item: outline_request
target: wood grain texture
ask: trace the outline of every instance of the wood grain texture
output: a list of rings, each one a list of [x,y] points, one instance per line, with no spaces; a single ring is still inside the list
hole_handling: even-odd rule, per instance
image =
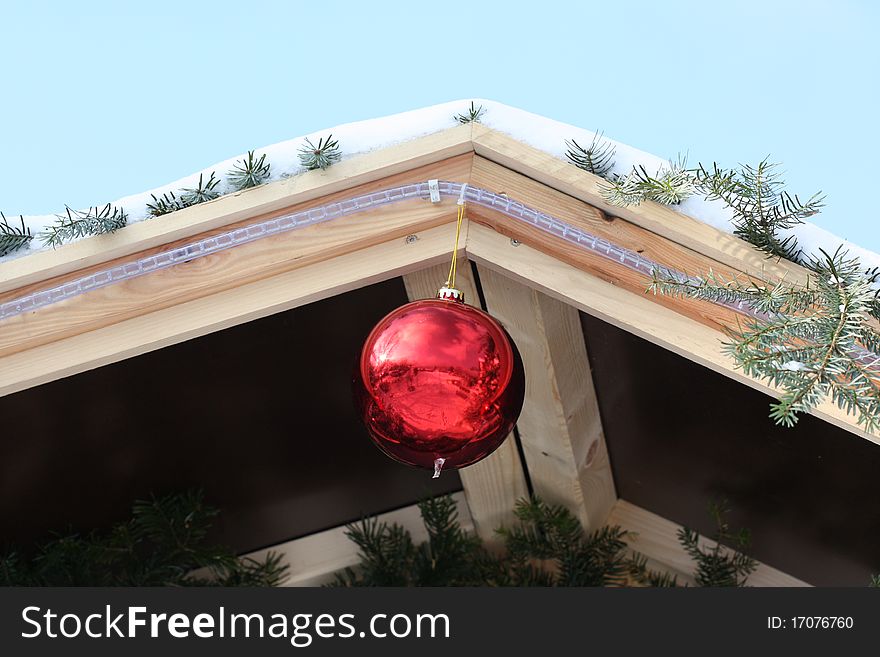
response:
[[[625,208],[608,204],[601,195],[600,190],[603,180],[564,161],[499,132],[477,125],[473,131],[474,150],[477,155],[595,207],[613,217],[619,217],[731,268],[739,270],[762,280],[775,281],[782,279],[796,283],[806,282],[808,275],[807,269],[788,261],[772,259],[750,244],[699,220],[675,211],[665,206],[649,201]],[[689,271],[691,275],[700,271]]]
[[[526,389],[525,402],[517,426],[533,491],[548,503],[564,505],[577,515],[586,529],[593,530],[603,525],[616,498],[614,484],[582,331],[576,309],[489,268],[479,267],[479,274],[487,308],[506,328],[519,348],[526,373]]]
[[[487,227],[471,222],[466,250],[469,258],[484,266],[538,289],[553,297],[735,380],[772,396],[778,395],[775,388],[745,375],[735,367],[734,361],[722,352],[721,345],[724,335],[719,331],[694,321],[674,310],[654,302],[642,294],[635,294],[523,244],[514,248],[508,238]],[[854,434],[880,444],[880,436],[866,433],[857,423],[855,417],[847,414],[828,400],[815,409],[812,414]]]
[[[514,509],[517,501],[529,495],[521,461],[514,437],[512,433],[496,451],[482,461],[459,471],[469,509],[477,533],[488,545],[495,547],[500,543],[495,530],[502,525],[509,526],[515,523]],[[447,279],[448,263],[444,263],[406,274],[404,280],[408,296],[412,300],[435,297],[439,286]],[[467,303],[480,308],[478,293],[468,261],[459,261],[455,286],[463,292]]]
[[[319,586],[332,582],[334,573],[348,567],[354,567],[359,563],[358,548],[345,534],[346,526],[340,526],[244,555],[261,561],[270,551],[281,555],[283,563],[289,565],[290,577],[282,586]],[[427,534],[417,505],[413,505],[375,516],[378,522],[397,523],[410,532],[415,542],[419,543],[427,539]],[[473,526],[463,493],[455,493],[451,496],[456,500],[461,526],[465,531],[473,531]]]
[[[693,584],[694,560],[684,551],[677,538],[680,525],[623,500],[618,500],[611,512],[607,523],[617,525],[631,533],[628,543],[631,549],[649,558],[649,567],[676,575],[681,583]],[[748,585],[762,587],[805,587],[810,585],[781,571],[759,562],[757,569],[748,579]],[[700,545],[705,548],[713,548],[717,543],[704,538]]]
[[[480,157],[474,157],[472,184],[498,193],[502,192],[529,206],[549,214],[575,227],[637,253],[650,260],[687,272],[706,272],[711,270],[730,279],[739,272],[626,221],[608,216],[593,207]],[[631,270],[619,262],[591,252],[578,245],[546,232],[523,221],[509,218],[499,212],[480,207],[471,207],[469,211],[470,221],[491,227],[502,234],[591,273],[619,287],[642,295],[651,280],[646,274]],[[671,308],[695,320],[717,329],[727,325],[735,325],[738,316],[731,310],[705,301],[651,295],[653,301]]]
[[[57,340],[100,328],[140,315],[288,271],[448,222],[455,217],[455,202],[447,199],[437,205],[425,200],[413,199],[268,237],[133,279],[121,282],[21,315],[0,321],[0,357],[33,348]],[[382,188],[435,177],[466,180],[470,169],[470,156],[461,156],[383,180]],[[90,268],[1,295],[0,302],[40,289],[45,289],[91,272],[98,268]],[[185,241],[131,256],[130,259],[181,246]],[[346,197],[373,191],[373,184],[349,190]],[[307,204],[283,209],[284,213],[301,211],[311,206]],[[340,200],[335,195],[321,200],[321,204]],[[243,223],[247,225],[267,218],[261,217]],[[120,264],[116,260],[99,268]]]
[[[62,246],[55,250],[45,251],[0,263],[0,293],[146,250],[262,215],[268,215],[292,206],[305,203],[456,156],[472,152],[472,126],[466,125],[453,128],[344,160],[323,171],[312,171],[254,188],[229,194],[215,200],[131,225],[111,234],[89,238]]]
[[[101,328],[0,358],[0,395],[4,395],[163,347],[335,295],[447,260],[454,237],[455,222],[417,233],[414,242],[399,238],[268,278],[138,316]]]

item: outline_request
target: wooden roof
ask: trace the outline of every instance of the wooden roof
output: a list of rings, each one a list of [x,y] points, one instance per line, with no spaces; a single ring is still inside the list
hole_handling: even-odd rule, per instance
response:
[[[413,199],[259,240],[128,281],[121,282],[0,322],[0,394],[7,394],[377,281],[426,268],[449,258],[456,214],[453,198],[437,203]],[[607,205],[598,192],[599,178],[475,122],[344,161],[324,171],[309,172],[132,225],[113,234],[91,238],[0,264],[0,303],[146,254],[161,252],[192,240],[269,218],[401,184],[436,179],[461,182],[503,194],[663,264],[695,275],[712,270],[729,276],[741,272],[766,280],[806,281],[807,271],[791,262],[773,260],[744,241],[650,201],[627,209]],[[625,329],[747,385],[774,395],[772,387],[743,375],[721,351],[723,328],[738,321],[735,312],[706,302],[645,295],[645,276],[491,209],[469,205],[460,249],[467,258]],[[814,412],[818,417],[875,442],[880,440],[859,428],[854,418],[827,401]]]

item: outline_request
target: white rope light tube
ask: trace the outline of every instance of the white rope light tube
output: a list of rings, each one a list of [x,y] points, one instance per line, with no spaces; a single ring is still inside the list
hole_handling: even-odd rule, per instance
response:
[[[575,227],[541,211],[529,207],[506,196],[466,184],[443,181],[431,181],[395,187],[310,209],[277,217],[196,241],[155,255],[147,256],[81,277],[51,288],[40,290],[0,304],[0,320],[37,310],[47,306],[111,284],[131,279],[263,238],[410,199],[436,197],[438,190],[440,195],[495,210],[509,217],[522,221],[574,244],[587,251],[617,262],[632,270],[651,276],[655,271],[680,281],[698,284],[701,280],[660,264],[637,253]],[[766,316],[745,303],[720,301],[716,304],[753,317]]]

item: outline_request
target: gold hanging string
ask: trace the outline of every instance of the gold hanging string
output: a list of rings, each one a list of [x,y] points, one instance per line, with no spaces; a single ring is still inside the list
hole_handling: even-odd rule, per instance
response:
[[[446,287],[454,288],[457,269],[457,255],[461,229],[464,215],[464,205],[458,205],[457,224],[455,238],[455,245],[453,250],[449,272],[446,283]]]
[[[455,288],[455,280],[457,269],[457,258],[461,229],[465,212],[465,194],[467,187],[466,182],[462,187],[458,201],[457,221],[454,248],[452,254],[451,262],[449,272],[446,283],[446,287]]]

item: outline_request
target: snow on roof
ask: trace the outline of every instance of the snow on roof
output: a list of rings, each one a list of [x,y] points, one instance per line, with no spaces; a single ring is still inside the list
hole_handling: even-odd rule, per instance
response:
[[[265,153],[271,166],[271,181],[302,173],[305,169],[299,164],[298,151],[307,137],[314,142],[330,133],[338,140],[344,159],[450,128],[457,124],[454,115],[464,112],[471,105],[469,98],[374,119],[344,124],[257,149],[257,155]],[[482,124],[558,158],[565,159],[566,141],[573,139],[583,144],[589,144],[595,135],[593,131],[573,126],[490,100],[474,99],[475,104],[484,108],[485,112],[479,119]],[[127,212],[129,224],[149,219],[146,206],[153,198],[169,192],[177,193],[181,188],[197,186],[200,175],[209,176],[213,171],[222,179],[241,154],[160,187],[125,197],[111,203]],[[805,254],[817,254],[820,247],[831,254],[840,244],[867,267],[880,267],[880,255],[843,239],[812,223],[804,223],[791,230]],[[732,232],[731,213],[721,201],[707,201],[697,195],[672,208],[726,232]],[[618,142],[605,135],[605,139],[616,146],[614,173],[628,174],[634,165],[642,165],[651,174],[669,162],[665,159]],[[25,224],[35,235],[55,221],[55,215],[24,216]],[[0,262],[48,248],[36,237],[29,247],[0,258]],[[224,179],[217,191],[226,192]]]

